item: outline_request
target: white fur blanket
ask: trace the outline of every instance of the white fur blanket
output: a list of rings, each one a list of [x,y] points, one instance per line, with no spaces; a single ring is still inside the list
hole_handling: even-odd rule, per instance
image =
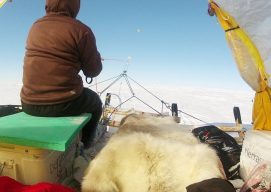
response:
[[[130,115],[122,120],[120,128],[116,134],[111,138],[107,144],[90,164],[87,170],[82,183],[82,191],[85,192],[186,192],[186,187],[191,184],[207,179],[214,178],[225,178],[221,163],[215,152],[205,144],[200,144],[190,132],[184,131],[171,119],[163,118],[147,117],[140,115]]]

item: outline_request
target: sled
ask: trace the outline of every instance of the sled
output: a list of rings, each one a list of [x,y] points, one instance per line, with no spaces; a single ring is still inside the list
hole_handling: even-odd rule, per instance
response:
[[[79,116],[65,117],[33,117],[22,112],[0,118],[0,176],[8,176],[24,184],[30,185],[41,182],[62,183],[73,176],[73,166],[74,160],[77,154],[79,142],[80,141],[79,134],[81,129],[91,117],[91,114],[83,114]]]

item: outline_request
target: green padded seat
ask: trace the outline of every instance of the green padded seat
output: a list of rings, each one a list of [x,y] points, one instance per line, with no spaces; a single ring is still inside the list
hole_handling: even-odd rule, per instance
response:
[[[91,114],[83,114],[78,116],[60,117],[41,117],[31,116],[23,112],[3,117],[0,118],[0,143],[11,144],[26,146],[51,150],[61,151],[65,151],[75,137],[79,133],[81,129],[91,118]]]

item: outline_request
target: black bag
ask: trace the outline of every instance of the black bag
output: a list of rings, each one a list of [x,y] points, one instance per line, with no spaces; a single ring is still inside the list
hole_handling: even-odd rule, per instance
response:
[[[4,117],[5,116],[14,114],[22,111],[21,108],[21,106],[19,105],[0,105],[0,117]]]
[[[234,192],[236,191],[233,185],[228,181],[223,179],[217,178],[213,178],[211,179],[203,180],[203,181],[189,185],[190,186],[186,187],[187,192]]]
[[[227,179],[238,179],[240,178],[239,173],[240,161],[241,147],[236,141],[233,137],[221,130],[215,126],[209,125],[211,126],[207,126],[196,128],[191,132],[203,143],[209,144],[213,149],[215,149],[223,165],[224,170],[227,177]]]

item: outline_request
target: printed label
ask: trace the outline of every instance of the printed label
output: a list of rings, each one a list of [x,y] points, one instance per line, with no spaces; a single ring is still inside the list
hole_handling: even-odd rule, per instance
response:
[[[245,148],[244,151],[245,149],[245,153],[248,158],[253,160],[257,163],[259,163],[263,161],[263,159],[257,155],[255,153],[251,152],[249,148]]]

